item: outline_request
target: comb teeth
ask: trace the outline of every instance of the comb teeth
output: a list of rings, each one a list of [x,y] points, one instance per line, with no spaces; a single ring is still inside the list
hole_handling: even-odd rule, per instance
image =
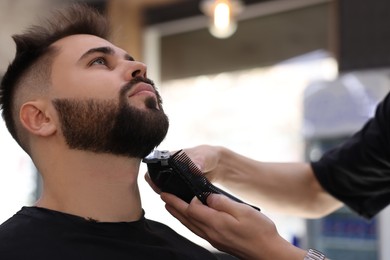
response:
[[[199,169],[185,153],[181,152],[182,153],[177,153],[172,156],[170,161],[172,166],[181,174],[181,176],[193,190],[195,194],[202,203],[206,204],[207,197],[212,193],[211,190],[212,185]]]
[[[180,152],[182,153],[177,153],[172,156],[173,161],[172,162],[178,167],[182,169],[186,168],[190,168],[192,174],[197,175],[203,176],[203,174],[196,166],[192,161],[186,154],[185,152]],[[180,164],[176,163],[179,162],[180,162]]]
[[[218,194],[222,194],[238,202],[246,204],[250,206],[259,211],[259,208],[248,204],[244,202],[230,194],[215,186],[205,177],[203,173],[182,150],[181,150],[172,155],[168,162],[171,166],[179,176],[179,177],[183,179],[193,192],[196,197],[204,204],[207,205],[207,198],[211,193]]]

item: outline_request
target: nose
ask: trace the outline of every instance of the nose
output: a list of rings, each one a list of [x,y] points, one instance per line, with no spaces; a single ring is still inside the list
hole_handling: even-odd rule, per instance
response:
[[[128,81],[136,77],[142,77],[146,78],[147,76],[147,67],[144,63],[136,61],[129,61],[128,64],[129,62],[125,75],[126,73],[126,80]]]

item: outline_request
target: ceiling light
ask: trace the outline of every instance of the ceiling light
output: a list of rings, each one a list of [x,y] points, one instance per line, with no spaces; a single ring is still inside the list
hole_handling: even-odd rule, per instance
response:
[[[243,6],[240,0],[204,0],[201,3],[201,9],[206,15],[210,17],[210,21],[209,30],[212,35],[218,38],[227,38],[234,34],[237,28],[236,18],[237,14],[241,12]]]

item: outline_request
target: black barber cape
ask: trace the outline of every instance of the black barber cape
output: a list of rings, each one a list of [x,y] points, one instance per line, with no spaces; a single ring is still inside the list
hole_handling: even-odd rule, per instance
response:
[[[24,260],[29,259],[52,260],[81,260],[152,259],[184,259],[188,260],[195,259],[203,260],[210,259],[217,259],[212,253],[181,236],[166,225],[147,219],[143,216],[140,220],[133,222],[124,222],[114,223],[90,221],[80,217],[38,207],[24,207],[0,226],[0,260]]]

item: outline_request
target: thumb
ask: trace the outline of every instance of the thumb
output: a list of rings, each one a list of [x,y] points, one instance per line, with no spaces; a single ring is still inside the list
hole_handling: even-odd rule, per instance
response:
[[[239,216],[241,211],[247,207],[248,206],[243,204],[235,201],[223,195],[219,194],[210,194],[207,199],[207,202],[208,206],[218,211],[226,212],[227,213],[234,216]]]

